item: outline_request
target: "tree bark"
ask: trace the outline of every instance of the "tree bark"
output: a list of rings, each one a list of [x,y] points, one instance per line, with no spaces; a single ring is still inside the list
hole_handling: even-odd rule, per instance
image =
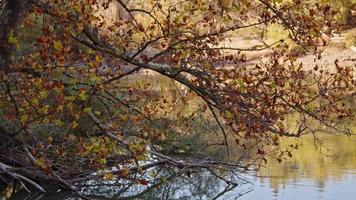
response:
[[[12,32],[15,36],[16,29],[20,24],[28,12],[31,4],[28,0],[3,0],[0,4],[0,61],[0,70],[4,70],[7,71],[12,61],[13,52],[16,50],[16,45],[9,43],[9,36]]]

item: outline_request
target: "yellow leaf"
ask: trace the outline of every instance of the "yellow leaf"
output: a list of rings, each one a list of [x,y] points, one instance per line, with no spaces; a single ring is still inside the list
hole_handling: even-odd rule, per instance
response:
[[[53,43],[53,45],[54,49],[58,50],[62,49],[62,42],[58,40],[55,40]]]
[[[77,138],[75,135],[71,134],[70,133],[68,137],[71,141],[75,141]]]
[[[166,137],[164,133],[161,133],[159,137],[159,138],[161,141],[165,141]]]
[[[108,173],[104,175],[104,179],[107,180],[113,180],[114,179],[114,175],[112,173]]]
[[[47,92],[43,91],[40,91],[39,94],[42,99],[46,98],[47,96]]]
[[[101,58],[99,55],[96,55],[95,58],[96,62],[99,62],[97,63],[101,62],[102,59]]]
[[[226,9],[230,8],[232,4],[232,0],[219,0],[220,6],[225,9]]]
[[[79,125],[75,120],[72,124],[72,128],[75,128],[79,126]]]
[[[25,114],[20,116],[20,120],[22,123],[26,123],[28,120],[28,116],[29,115]]]
[[[86,93],[85,90],[80,90],[79,94],[78,95],[78,99],[82,101],[85,101],[87,97],[88,96],[84,93]]]
[[[122,115],[121,118],[121,120],[126,121],[128,121],[129,118],[128,115]]]
[[[35,164],[39,167],[43,169],[45,166],[45,160],[42,158],[35,160]]]
[[[13,44],[17,44],[18,43],[17,38],[12,34],[14,33],[10,33],[8,39],[8,43]]]
[[[50,105],[46,105],[44,106],[39,110],[44,114],[48,114],[49,106]]]
[[[64,124],[65,123],[60,120],[58,118],[56,121],[55,119],[55,124],[58,126],[63,126]]]
[[[51,137],[52,136],[48,137],[48,142],[51,144],[53,142],[53,138]]]
[[[227,119],[231,119],[233,116],[233,114],[229,111],[226,112],[226,117]]]
[[[31,100],[32,104],[36,105],[40,104],[39,103],[38,99],[35,98]]]
[[[84,107],[84,112],[87,113],[91,111],[91,108],[90,107],[86,107],[85,109]]]

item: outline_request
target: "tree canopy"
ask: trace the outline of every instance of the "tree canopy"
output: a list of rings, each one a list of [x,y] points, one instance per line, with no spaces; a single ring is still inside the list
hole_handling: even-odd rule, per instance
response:
[[[297,55],[293,49],[298,47],[303,54],[314,53],[316,60],[320,59],[322,47],[328,44],[328,39],[337,25],[335,17],[337,13],[326,1],[276,0],[189,0],[139,0],[135,1],[119,0],[2,0],[0,10],[0,156],[0,173],[44,191],[40,183],[44,180],[79,193],[78,183],[94,179],[114,180],[121,179],[144,185],[149,183],[150,177],[142,176],[144,172],[158,166],[171,166],[179,168],[206,168],[221,178],[214,170],[222,168],[232,170],[248,169],[266,161],[269,149],[279,149],[280,159],[285,155],[290,155],[290,150],[279,148],[280,137],[296,137],[323,132],[351,135],[353,131],[342,123],[353,118],[353,112],[344,100],[355,97],[354,66],[336,60],[333,70],[315,63],[311,68],[297,61]],[[167,153],[166,148],[173,145],[172,136],[189,137],[197,125],[208,127],[205,123],[216,125],[209,130],[216,132],[211,146],[223,146],[228,159],[213,159],[206,155],[183,158]],[[272,42],[259,38],[259,44],[249,46],[225,45],[234,38],[256,37],[267,28],[273,26],[281,27],[286,34]],[[242,150],[238,159],[230,159],[230,150],[238,147]],[[292,128],[287,127],[286,120],[292,114],[297,116]],[[252,63],[248,54],[257,57]],[[247,152],[254,152],[253,161]],[[263,58],[257,53],[266,52]],[[205,134],[208,128],[200,133]]]

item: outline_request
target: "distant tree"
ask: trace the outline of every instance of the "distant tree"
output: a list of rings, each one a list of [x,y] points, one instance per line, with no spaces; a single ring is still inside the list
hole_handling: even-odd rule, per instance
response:
[[[354,25],[352,13],[356,11],[356,1],[354,0],[328,0],[325,2],[330,3],[330,4],[333,9],[337,11],[337,14],[334,16],[336,20],[340,22],[345,25]]]
[[[316,134],[323,131],[351,134],[351,130],[340,123],[352,117],[352,111],[343,101],[355,96],[355,80],[352,66],[342,66],[336,59],[333,73],[316,64],[314,70],[307,70],[302,63],[297,63],[294,56],[288,53],[284,40],[247,48],[221,46],[232,36],[254,27],[261,27],[279,24],[290,33],[288,39],[306,51],[333,26],[335,11],[327,4],[296,0],[289,1],[277,0],[232,0],[228,1],[194,0],[189,1],[167,0],[128,1],[116,0],[2,0],[0,14],[0,173],[8,178],[16,179],[43,191],[41,182],[46,181],[80,193],[80,188],[76,184],[90,179],[129,180],[136,184],[149,184],[147,176],[139,175],[154,167],[168,165],[181,169],[204,168],[221,178],[214,170],[223,168],[231,170],[246,169],[266,159],[268,148],[280,149],[280,156],[289,155],[289,151],[279,147],[280,137],[299,137],[306,134]],[[231,148],[243,148],[242,152],[255,151],[254,162],[245,161],[246,154],[241,153],[240,159],[234,160],[225,159],[217,160],[207,157],[179,158],[166,152],[163,145],[174,146],[172,142],[164,140],[172,134],[188,137],[199,118],[208,121],[213,118],[220,132],[220,136],[210,139],[220,140],[219,144],[225,146],[228,157]],[[247,58],[241,59],[241,53],[261,51],[265,49],[274,50],[270,57],[252,65],[246,64]],[[160,77],[168,78],[178,88],[174,99],[167,93],[159,93]],[[158,82],[132,81],[140,71],[155,72],[152,76]],[[286,127],[286,119],[292,113],[299,116],[293,131]],[[189,98],[198,102],[194,112],[190,112]],[[107,9],[117,10],[118,13],[106,12]],[[185,87],[187,92],[180,92],[180,87]],[[178,107],[177,100],[183,101]]]

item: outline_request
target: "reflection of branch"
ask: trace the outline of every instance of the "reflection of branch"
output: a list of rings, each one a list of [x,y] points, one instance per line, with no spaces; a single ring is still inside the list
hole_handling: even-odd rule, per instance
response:
[[[242,196],[247,194],[253,191],[255,189],[251,188],[253,189],[246,190],[245,192],[242,192],[236,195],[235,198],[236,199],[237,199]]]
[[[282,101],[291,108],[295,110],[296,111],[307,114],[307,115],[316,120],[320,123],[331,129],[340,133],[350,134],[350,132],[343,130],[341,130],[331,124],[319,117],[314,113],[307,110],[301,106],[299,105],[293,105],[285,100],[286,99],[282,98]],[[297,137],[300,136],[302,132],[300,132],[296,135],[293,136]],[[290,135],[286,134],[286,136],[292,136],[294,135]],[[301,130],[304,131],[307,127]]]
[[[219,179],[222,180],[229,185],[237,186],[238,184],[238,183],[228,180],[225,178],[219,175],[211,169],[207,168],[207,169],[211,174],[215,176]]]
[[[78,188],[75,186],[69,183],[63,179],[55,173],[54,172],[52,173],[54,177],[56,177],[58,181],[59,181],[63,184],[69,189],[76,193],[76,195],[83,199],[89,200],[92,199],[80,193]]]
[[[138,199],[148,193],[156,189],[174,179],[179,176],[182,172],[184,170],[181,170],[181,171],[174,174],[164,180],[162,180],[157,183],[152,185],[142,192],[141,193],[126,197],[119,197],[119,199],[125,200]]]
[[[220,198],[222,196],[230,191],[231,191],[237,187],[237,185],[234,185],[232,186],[228,184],[223,191],[218,194],[213,198],[212,199],[212,200],[216,200]]]

